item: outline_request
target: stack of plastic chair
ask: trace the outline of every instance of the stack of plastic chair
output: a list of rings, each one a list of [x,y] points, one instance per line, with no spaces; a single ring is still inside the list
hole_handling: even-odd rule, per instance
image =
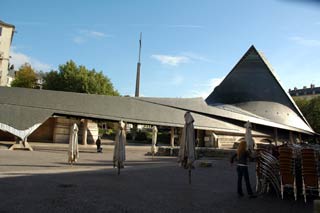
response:
[[[257,150],[256,172],[256,191],[262,193],[268,192],[271,185],[275,191],[278,196],[279,196],[280,192],[280,180],[278,175],[279,173],[279,167],[278,160],[270,153],[266,150],[261,149]]]
[[[320,195],[320,190],[318,174],[318,167],[316,155],[314,150],[312,149],[302,149],[301,152],[302,173],[303,189],[304,200],[306,203],[306,196],[307,190],[312,191],[317,191],[319,197]]]
[[[280,174],[281,192],[281,196],[283,200],[284,194],[284,189],[287,188],[292,188],[293,190],[295,200],[297,200],[297,189],[296,185],[295,168],[295,161],[293,157],[293,150],[289,147],[280,147],[279,150],[279,164]]]

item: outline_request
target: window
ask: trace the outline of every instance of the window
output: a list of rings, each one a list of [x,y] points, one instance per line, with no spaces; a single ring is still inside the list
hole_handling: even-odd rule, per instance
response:
[[[2,34],[2,27],[0,27],[0,37]]]

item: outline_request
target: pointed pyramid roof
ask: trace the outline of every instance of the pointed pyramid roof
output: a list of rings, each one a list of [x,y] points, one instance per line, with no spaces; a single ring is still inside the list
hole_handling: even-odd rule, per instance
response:
[[[253,44],[222,82],[214,90],[206,99],[207,104],[212,105],[230,104],[236,106],[253,113],[279,123],[304,129],[308,129],[312,130],[310,126],[289,94],[284,89],[280,83],[273,70],[262,54],[258,52]]]

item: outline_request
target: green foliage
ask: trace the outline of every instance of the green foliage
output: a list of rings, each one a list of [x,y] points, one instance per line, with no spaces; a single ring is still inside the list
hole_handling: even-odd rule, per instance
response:
[[[12,81],[11,86],[14,87],[34,88],[38,87],[37,86],[37,76],[30,64],[25,63],[25,64],[21,66],[17,72],[14,80]]]
[[[296,103],[307,120],[311,126],[314,130],[315,131],[319,133],[320,131],[320,97],[319,97],[309,100],[303,99],[299,99],[295,100]]]
[[[83,93],[96,94],[108,95],[119,96],[118,90],[115,90],[109,78],[104,76],[102,72],[97,72],[93,69],[89,70],[84,66],[77,66],[76,63],[71,60],[65,63],[67,64],[60,65],[58,71],[52,71],[48,73],[44,76],[44,81],[43,89],[53,90],[66,91]]]

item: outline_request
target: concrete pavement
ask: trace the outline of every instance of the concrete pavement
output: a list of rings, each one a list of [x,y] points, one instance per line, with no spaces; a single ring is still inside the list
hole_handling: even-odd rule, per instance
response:
[[[203,168],[196,165],[196,169],[192,171],[192,184],[189,186],[187,171],[179,167],[175,157],[153,157],[144,155],[149,150],[149,146],[128,146],[126,166],[121,172],[120,176],[117,175],[116,169],[112,168],[112,146],[104,146],[104,153],[95,153],[95,147],[80,147],[80,158],[78,163],[73,166],[68,165],[66,149],[62,146],[44,146],[31,144],[35,148],[35,152],[23,151],[14,151],[0,150],[0,212],[131,212],[261,212],[284,213],[305,212],[313,212],[312,200],[305,204],[301,196],[296,202],[291,194],[286,195],[284,201],[272,194],[262,195],[255,199],[250,199],[246,196],[239,199],[236,194],[236,175],[235,166],[231,167],[227,159],[206,159],[212,162],[212,167]],[[255,182],[254,171],[254,164],[250,164],[250,176],[253,187]]]

